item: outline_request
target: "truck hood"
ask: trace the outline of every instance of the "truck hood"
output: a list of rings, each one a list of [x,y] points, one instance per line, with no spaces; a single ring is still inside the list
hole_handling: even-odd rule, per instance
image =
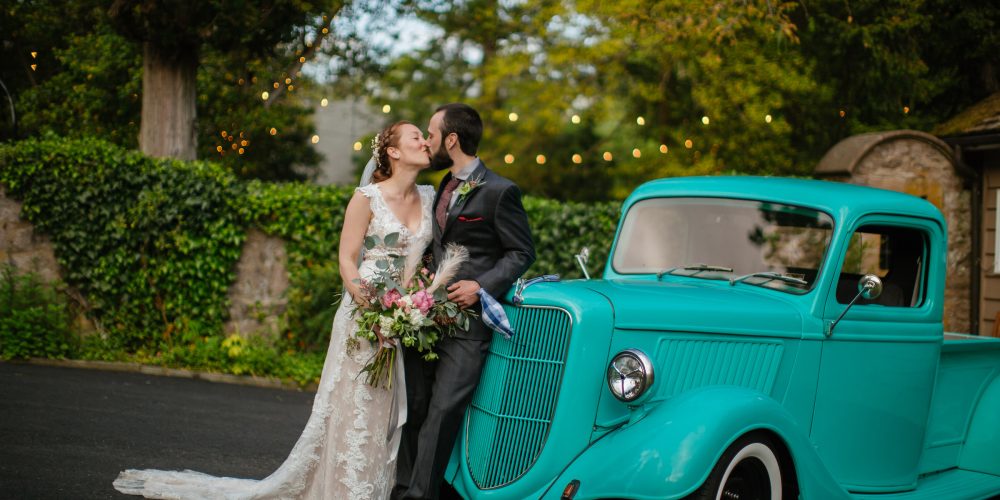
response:
[[[792,337],[800,337],[803,329],[802,305],[795,303],[796,296],[779,296],[780,292],[762,289],[744,284],[729,286],[726,282],[693,280],[662,282],[643,280],[590,280],[575,283],[603,295],[610,301],[614,309],[615,328],[635,330],[662,330]]]

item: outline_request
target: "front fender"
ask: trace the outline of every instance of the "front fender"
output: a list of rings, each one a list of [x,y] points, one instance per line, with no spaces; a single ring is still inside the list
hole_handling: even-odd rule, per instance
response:
[[[603,498],[664,499],[681,498],[693,492],[702,484],[727,447],[745,433],[760,429],[771,431],[784,441],[793,458],[803,498],[849,499],[845,491],[839,487],[822,464],[808,440],[806,434],[781,405],[762,393],[738,387],[715,386],[691,390],[662,402],[637,420],[617,429],[596,442],[572,462],[554,483],[545,497],[558,499],[564,487],[573,479],[581,481],[576,500]]]

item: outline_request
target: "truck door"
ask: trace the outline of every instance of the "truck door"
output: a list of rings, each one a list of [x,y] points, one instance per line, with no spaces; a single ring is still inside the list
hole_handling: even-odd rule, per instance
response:
[[[858,281],[864,274],[876,274],[883,282],[883,292],[877,299],[869,300],[859,299],[824,341],[811,437],[834,477],[851,491],[864,492],[904,491],[915,487],[919,462],[943,333],[941,320],[943,297],[944,233],[935,221],[886,216],[864,218],[855,223],[832,257],[840,275],[828,289],[823,319],[827,326],[840,315],[858,292]]]

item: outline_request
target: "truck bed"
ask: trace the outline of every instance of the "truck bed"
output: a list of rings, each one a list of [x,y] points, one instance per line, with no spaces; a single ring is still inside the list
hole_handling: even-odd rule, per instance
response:
[[[920,465],[920,474],[931,474],[956,468],[968,433],[972,415],[987,388],[1000,374],[1000,338],[986,337],[947,332],[942,346],[941,357],[935,386],[923,453]]]

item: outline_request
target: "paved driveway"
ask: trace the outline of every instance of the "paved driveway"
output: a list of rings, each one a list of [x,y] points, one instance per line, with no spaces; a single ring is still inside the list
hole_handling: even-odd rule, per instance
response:
[[[81,499],[136,498],[119,494],[110,485],[122,468],[192,469],[216,475],[262,478],[280,465],[298,437],[310,413],[313,394],[139,374],[17,364],[0,362],[0,499]]]

